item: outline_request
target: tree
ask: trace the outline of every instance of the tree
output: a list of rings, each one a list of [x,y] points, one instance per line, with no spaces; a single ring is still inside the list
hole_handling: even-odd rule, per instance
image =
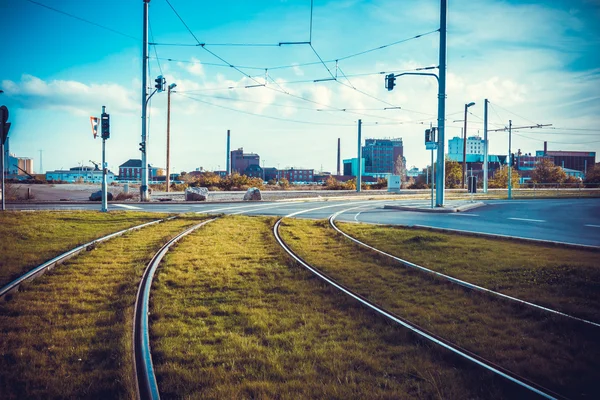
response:
[[[600,163],[596,163],[592,168],[588,168],[584,181],[586,185],[586,187],[597,187],[598,184],[600,184]]]
[[[508,167],[503,165],[495,172],[493,177],[488,182],[488,188],[508,188]],[[520,177],[518,173],[513,166],[511,169],[511,184],[514,189],[519,186]]]
[[[401,183],[407,182],[406,181],[406,170],[404,158],[402,155],[398,155],[395,161],[394,166],[394,174],[400,176],[400,179]]]
[[[445,184],[446,188],[457,188],[461,187],[462,181],[462,166],[456,161],[448,160],[448,158],[445,162]]]
[[[561,167],[554,165],[553,161],[546,158],[544,158],[536,164],[536,166],[531,175],[531,180],[535,183],[561,183],[566,180],[567,175]]]

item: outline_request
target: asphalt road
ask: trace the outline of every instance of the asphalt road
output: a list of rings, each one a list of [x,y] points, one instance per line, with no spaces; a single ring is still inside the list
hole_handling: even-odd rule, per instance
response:
[[[397,225],[415,225],[521,237],[595,246],[600,246],[600,199],[579,199],[497,200],[484,201],[484,206],[465,212],[444,214],[424,212],[392,210],[383,209],[384,204],[423,207],[430,203],[425,200],[384,200],[362,201],[358,199],[306,202],[217,203],[151,203],[109,204],[109,210],[126,210],[181,213],[187,212],[242,213],[249,215],[258,215],[281,216],[297,212],[307,211],[296,216],[300,218],[327,218],[333,213],[344,210],[349,210],[339,215],[338,220]],[[60,203],[56,204],[8,204],[7,209],[35,210],[44,209],[71,209],[96,210],[100,208],[99,204],[79,204]]]

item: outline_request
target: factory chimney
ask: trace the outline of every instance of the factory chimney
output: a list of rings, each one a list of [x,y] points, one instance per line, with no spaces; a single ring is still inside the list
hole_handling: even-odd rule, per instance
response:
[[[226,165],[226,175],[229,176],[231,172],[231,161],[230,156],[231,158],[230,151],[230,130],[227,130],[227,143]]]
[[[340,138],[338,138],[337,153],[337,175],[340,176],[341,174],[340,167],[341,157]]]

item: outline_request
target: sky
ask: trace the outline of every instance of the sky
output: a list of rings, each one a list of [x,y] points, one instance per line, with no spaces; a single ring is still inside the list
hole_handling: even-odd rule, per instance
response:
[[[227,1],[151,0],[149,7],[150,34],[148,86],[160,74],[176,86],[171,96],[171,172],[226,169],[226,131],[231,129],[231,148],[259,154],[263,166],[305,168],[336,173],[337,139],[341,137],[341,158],[345,159],[357,156],[357,120],[362,119],[362,138],[403,138],[407,167],[429,165],[431,153],[424,147],[424,130],[437,121],[437,83],[434,77],[405,75],[397,78],[393,92],[384,88],[384,75],[439,65],[439,0],[344,0],[312,2],[308,0]],[[93,139],[89,116],[99,116],[104,105],[111,117],[111,138],[106,141],[107,162],[112,172],[129,159],[140,159],[143,0],[0,0],[2,55],[0,61],[0,103],[10,108],[10,153],[34,159],[34,170],[40,173],[40,149],[45,170],[66,169],[101,161],[101,139]],[[552,123],[551,127],[513,130],[512,149],[534,154],[547,141],[549,150],[600,151],[600,0],[517,1],[513,0],[448,1],[446,139],[461,135],[465,103],[475,102],[467,115],[468,136],[483,135],[484,98],[489,100],[489,129],[503,129],[511,120],[514,127]],[[149,107],[148,163],[158,167],[166,166],[166,134],[167,92],[154,94]],[[489,132],[490,155],[508,153],[507,132]],[[284,44],[280,42],[307,42],[311,44]]]

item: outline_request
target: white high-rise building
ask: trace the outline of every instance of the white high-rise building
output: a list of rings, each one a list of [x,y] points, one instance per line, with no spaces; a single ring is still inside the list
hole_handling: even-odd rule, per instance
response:
[[[464,143],[463,138],[459,137],[455,137],[448,141],[448,155],[449,159],[456,161],[462,161],[463,155],[463,149]],[[466,152],[467,155],[471,154],[482,155],[484,154],[484,141],[481,137],[477,136],[467,137]]]

